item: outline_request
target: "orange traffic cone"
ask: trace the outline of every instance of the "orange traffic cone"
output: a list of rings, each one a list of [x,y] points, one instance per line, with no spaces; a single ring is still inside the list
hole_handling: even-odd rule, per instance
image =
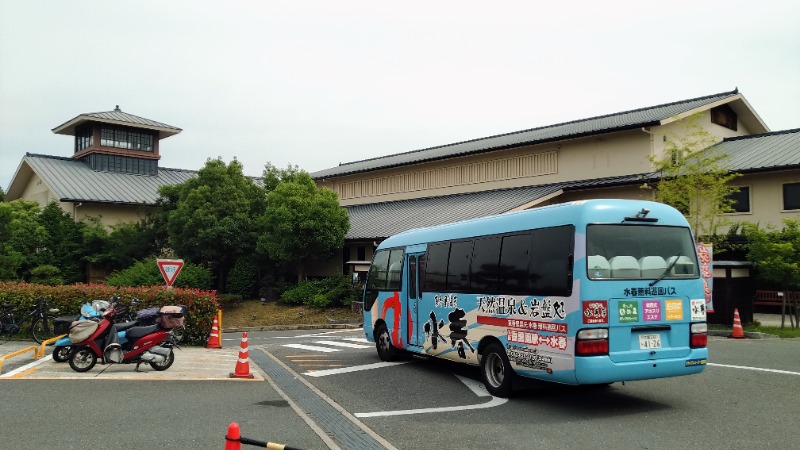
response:
[[[734,312],[733,327],[731,338],[741,339],[745,338],[740,318],[738,308],[735,308]]]
[[[234,373],[229,374],[231,378],[254,378],[254,375],[250,373],[249,364],[249,360],[247,338],[247,332],[243,332],[242,335],[241,344],[238,358]]]
[[[226,442],[224,450],[241,450],[240,429],[237,422],[230,423],[226,437]]]
[[[216,349],[222,348],[221,346],[218,325],[217,317],[215,316],[213,320],[212,327],[209,339],[205,347],[207,348]]]

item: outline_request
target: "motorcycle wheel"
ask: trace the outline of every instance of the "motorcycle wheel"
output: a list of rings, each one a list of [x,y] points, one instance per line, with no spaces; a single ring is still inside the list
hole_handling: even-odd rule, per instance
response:
[[[97,362],[97,356],[87,347],[79,347],[73,351],[69,359],[69,364],[72,369],[77,372],[85,372],[91,370]]]
[[[54,361],[60,363],[68,361],[71,355],[72,347],[70,346],[58,346],[53,349],[52,356]]]
[[[152,368],[157,371],[163,371],[169,368],[173,364],[174,360],[174,353],[172,349],[170,349],[169,355],[164,361],[160,363],[154,362],[149,363]]]

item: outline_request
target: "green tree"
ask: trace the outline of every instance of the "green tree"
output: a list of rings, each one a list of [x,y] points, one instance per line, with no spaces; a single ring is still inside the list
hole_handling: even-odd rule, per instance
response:
[[[85,255],[92,253],[92,249],[86,247],[83,232],[84,224],[74,221],[70,215],[62,210],[56,202],[51,202],[43,208],[38,216],[38,221],[46,231],[43,246],[36,254],[36,265],[54,266],[59,271],[57,275],[53,274],[47,276],[52,277],[60,277],[64,282],[71,283],[84,281]]]
[[[295,179],[299,174],[303,173],[298,166],[289,164],[286,169],[279,169],[270,162],[266,162],[262,177],[263,187],[266,191],[268,193],[274,190],[281,181],[289,181]]]
[[[281,180],[269,194],[266,212],[260,219],[259,228],[264,231],[258,238],[257,251],[267,255],[274,260],[287,262],[296,268],[298,282],[304,280],[306,264],[313,260],[322,260],[330,257],[344,245],[344,237],[350,226],[346,211],[339,205],[338,198],[335,193],[325,188],[318,188],[307,173],[302,172],[293,175],[287,180]]]
[[[754,263],[758,278],[773,284],[780,289],[786,290],[800,287],[800,221],[789,219],[784,219],[784,227],[780,230],[768,223],[764,230],[753,224],[744,224],[744,233],[748,241],[748,260]]]
[[[181,184],[162,188],[160,192],[167,207],[167,226],[171,246],[180,257],[212,269],[216,278],[218,290],[223,291],[226,275],[239,256],[252,253],[255,248],[256,235],[254,219],[263,214],[266,199],[263,192],[252,179],[243,175],[242,165],[235,159],[227,165],[219,159],[209,159],[196,176]]]
[[[0,279],[12,280],[26,279],[30,274],[30,270],[37,265],[36,254],[45,247],[47,238],[47,231],[41,224],[39,220],[39,206],[36,202],[20,200],[15,200],[8,203],[0,203]]]
[[[684,214],[697,236],[713,236],[717,234],[717,229],[730,223],[721,214],[733,211],[731,195],[739,190],[729,183],[740,175],[724,169],[722,165],[728,154],[718,152],[715,137],[699,125],[700,116],[692,116],[686,120],[685,133],[673,137],[665,144],[665,156],[661,159],[650,157],[656,171],[661,175],[655,191],[655,200],[673,206]]]
[[[165,227],[159,228],[160,219],[155,218],[159,215],[155,213],[137,222],[123,223],[113,226],[108,236],[104,253],[95,255],[95,263],[100,264],[105,268],[113,271],[128,268],[140,260],[155,256],[159,256],[166,247],[167,233]]]
[[[770,224],[763,230],[754,224],[744,224],[744,232],[748,241],[748,260],[754,264],[757,278],[773,285],[784,292],[800,288],[800,221],[789,219],[784,219],[784,228],[780,230]]]
[[[107,228],[101,222],[100,217],[87,217],[82,220],[81,233],[85,250],[83,254],[83,261],[87,264],[91,264],[102,267],[105,267],[108,261],[107,259],[109,242],[109,233]]]

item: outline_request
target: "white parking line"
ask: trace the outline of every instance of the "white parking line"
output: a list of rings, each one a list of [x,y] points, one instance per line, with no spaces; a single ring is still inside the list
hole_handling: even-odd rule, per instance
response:
[[[469,405],[446,407],[417,409],[409,410],[382,411],[367,413],[355,413],[354,416],[359,418],[372,417],[380,417],[406,415],[430,413],[443,412],[448,412],[489,408],[502,405],[508,401],[508,399],[491,396],[485,389],[482,383],[456,375],[470,390],[477,395],[482,397],[487,396],[491,397],[490,401],[485,403]]]
[[[52,354],[37,360],[21,367],[20,367],[0,376],[0,378],[10,378],[17,374],[48,361],[52,360]]]
[[[708,366],[712,366],[732,368],[743,369],[748,370],[768,372],[775,373],[792,375],[796,375],[800,376],[800,373],[796,372],[788,371],[773,369],[769,369],[753,367],[733,365],[720,364],[714,363],[707,363]]]
[[[294,336],[275,336],[276,339],[293,339],[307,337],[321,337],[332,334],[346,333],[359,332],[363,333],[362,329],[344,329],[342,330],[336,330],[324,332],[319,332],[315,333],[298,335]]]
[[[326,347],[314,346],[302,344],[284,344],[283,347],[289,347],[293,348],[313,351],[326,352],[337,352],[341,350],[337,349],[329,348]]]
[[[364,365],[347,367],[335,369],[329,369],[303,373],[303,375],[311,377],[320,377],[345,373],[369,370],[392,366],[406,363],[410,361],[404,361],[402,362],[382,362]]]
[[[354,348],[360,349],[373,348],[370,346],[368,346],[338,341],[315,341],[314,344],[322,344],[341,347]]]
[[[363,338],[343,338],[343,340],[345,340],[354,342],[365,343],[369,344],[370,343],[367,339]]]

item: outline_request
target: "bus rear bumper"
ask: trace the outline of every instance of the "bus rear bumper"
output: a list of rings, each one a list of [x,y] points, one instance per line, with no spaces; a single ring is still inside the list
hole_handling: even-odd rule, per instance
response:
[[[708,357],[708,349],[692,349],[686,357],[638,361],[619,363],[612,362],[608,356],[580,357],[575,358],[576,377],[578,384],[600,384],[624,381],[640,380],[696,374],[702,372],[706,365]]]

